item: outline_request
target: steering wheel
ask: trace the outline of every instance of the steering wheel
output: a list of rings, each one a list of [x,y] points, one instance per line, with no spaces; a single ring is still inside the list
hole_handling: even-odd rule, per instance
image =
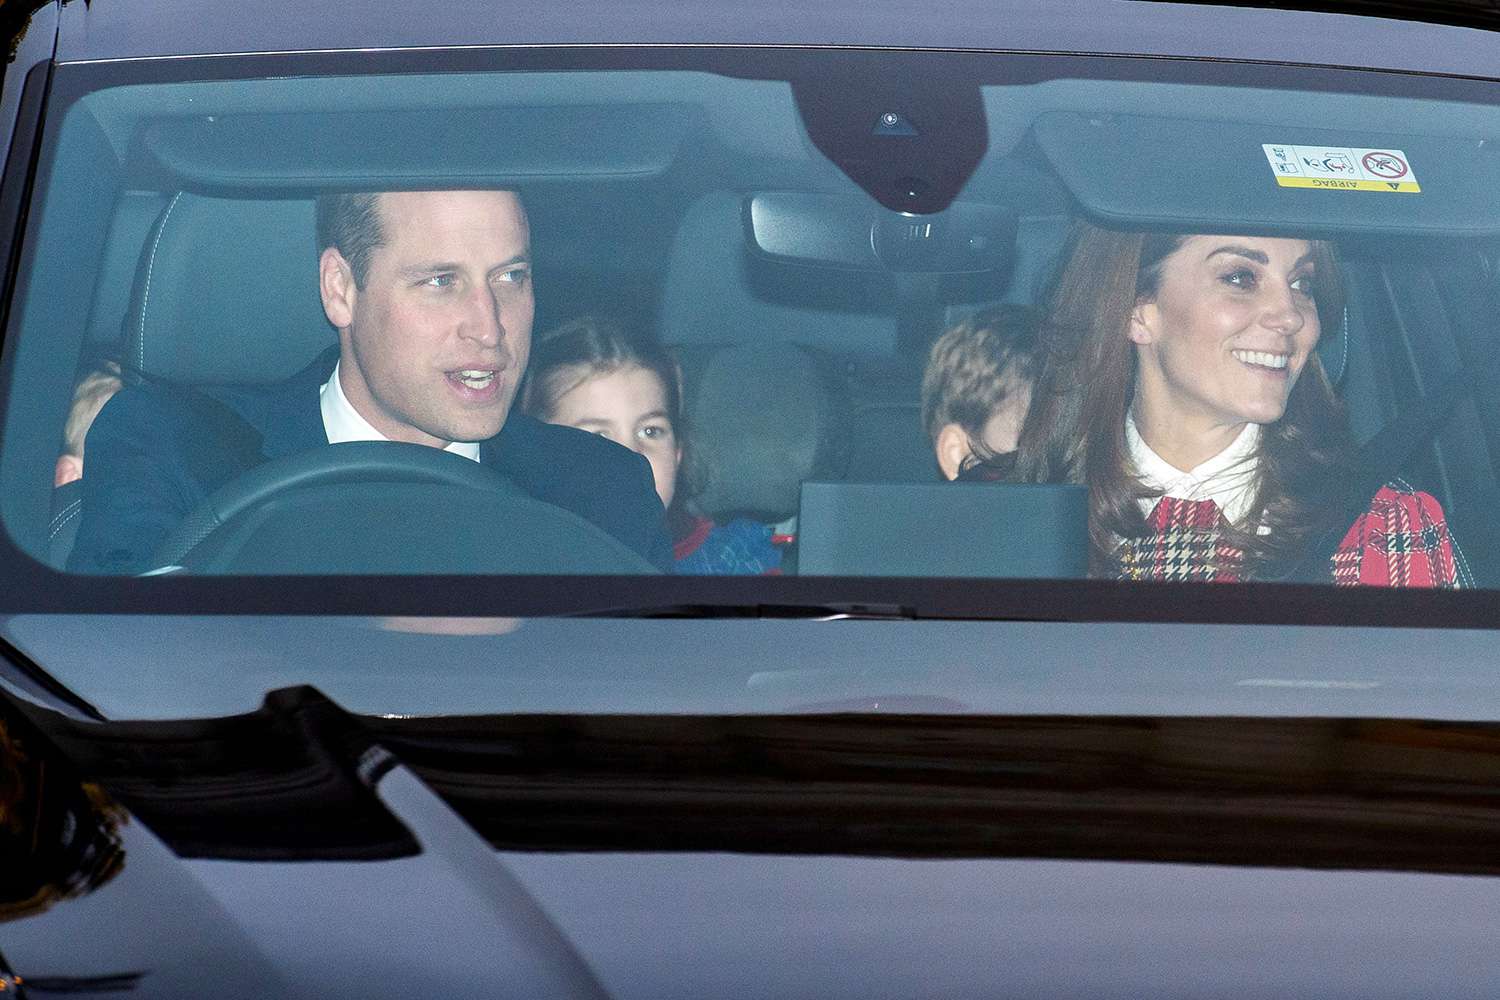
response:
[[[642,557],[592,523],[561,508],[531,498],[506,477],[478,463],[435,448],[398,442],[349,442],[317,448],[267,462],[234,479],[200,503],[157,549],[154,564],[208,573],[443,573],[522,574],[544,573],[635,574],[660,572]]]

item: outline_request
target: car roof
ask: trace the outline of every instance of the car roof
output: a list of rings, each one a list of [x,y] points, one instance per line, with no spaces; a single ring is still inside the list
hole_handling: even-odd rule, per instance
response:
[[[1488,77],[1500,75],[1494,33],[1482,29],[1342,14],[1124,0],[958,0],[938,5],[922,0],[581,0],[561,4],[436,0],[422,5],[420,17],[404,4],[333,5],[291,0],[204,4],[201,0],[155,0],[150,4],[67,4],[62,7],[57,57],[61,62],[219,54],[386,48],[560,44],[770,44],[919,47],[1161,55],[1341,65]]]

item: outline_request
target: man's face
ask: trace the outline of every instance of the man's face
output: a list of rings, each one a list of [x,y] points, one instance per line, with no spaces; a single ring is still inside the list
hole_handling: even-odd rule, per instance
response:
[[[517,194],[503,191],[387,192],[377,199],[383,239],[371,254],[364,286],[356,288],[347,264],[335,249],[325,250],[320,263],[324,305],[330,321],[341,331],[340,382],[355,409],[388,439],[442,447],[453,441],[480,441],[494,436],[504,424],[528,360],[534,307],[527,217]]]

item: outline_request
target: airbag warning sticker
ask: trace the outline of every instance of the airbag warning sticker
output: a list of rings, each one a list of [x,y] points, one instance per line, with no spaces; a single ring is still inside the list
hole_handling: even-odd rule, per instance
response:
[[[1264,143],[1263,149],[1273,171],[1277,184],[1283,187],[1410,193],[1419,193],[1421,189],[1406,154],[1402,150],[1303,146]]]

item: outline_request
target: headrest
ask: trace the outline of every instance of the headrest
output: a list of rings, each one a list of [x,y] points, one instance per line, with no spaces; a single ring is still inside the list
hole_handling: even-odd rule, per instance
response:
[[[184,192],[174,195],[153,228],[142,253],[125,329],[126,362],[148,375],[185,382],[272,382],[296,373],[337,338],[324,315],[318,290],[314,213],[311,201],[209,199]]]
[[[743,198],[736,193],[718,193],[705,196],[689,208],[674,239],[662,298],[660,327],[663,344],[757,343],[770,338],[804,344],[825,350],[889,354],[895,351],[897,328],[894,305],[871,309],[870,277],[857,272],[771,263],[752,256],[745,235]]]
[[[796,515],[802,481],[839,477],[844,433],[842,413],[808,352],[784,341],[726,347],[709,358],[687,398],[688,478],[693,494],[692,505],[702,514],[720,522],[746,515],[774,523]]]

